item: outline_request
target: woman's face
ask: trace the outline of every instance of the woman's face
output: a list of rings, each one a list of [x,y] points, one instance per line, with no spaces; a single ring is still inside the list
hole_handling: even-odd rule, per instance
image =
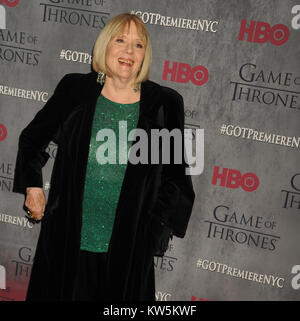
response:
[[[134,22],[131,22],[129,27],[125,27],[122,33],[115,36],[111,39],[107,47],[106,54],[106,65],[110,75],[113,78],[118,78],[123,81],[131,82],[135,80],[142,64],[144,58],[145,52],[145,46],[139,35],[136,27]]]

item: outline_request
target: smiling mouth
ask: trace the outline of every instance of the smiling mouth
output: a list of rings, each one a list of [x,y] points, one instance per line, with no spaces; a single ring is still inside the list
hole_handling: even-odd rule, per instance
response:
[[[119,63],[121,63],[123,65],[132,66],[134,62],[133,60],[120,58],[118,59]]]

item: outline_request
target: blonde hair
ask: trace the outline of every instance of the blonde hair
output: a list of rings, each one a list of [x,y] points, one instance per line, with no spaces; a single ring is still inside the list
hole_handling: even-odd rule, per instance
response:
[[[125,27],[130,25],[131,22],[134,22],[137,29],[138,33],[142,40],[144,44],[145,48],[145,55],[139,72],[137,76],[136,82],[138,83],[143,82],[147,80],[149,76],[152,59],[152,49],[148,32],[142,20],[137,15],[133,14],[126,13],[122,13],[109,20],[105,27],[103,29],[98,36],[95,43],[93,51],[92,65],[93,69],[97,72],[101,71],[107,74],[106,62],[105,60],[107,47],[109,42],[115,35],[119,34],[123,31]]]

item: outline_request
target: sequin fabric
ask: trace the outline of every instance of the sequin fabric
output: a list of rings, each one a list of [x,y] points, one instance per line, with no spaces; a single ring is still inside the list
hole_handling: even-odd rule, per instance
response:
[[[82,215],[81,242],[80,249],[92,252],[107,252],[110,240],[114,222],[116,209],[125,172],[127,166],[128,156],[128,151],[133,141],[127,141],[128,133],[137,126],[139,111],[139,102],[128,104],[120,104],[109,100],[101,94],[97,100],[92,129],[84,190],[83,208]],[[107,163],[102,165],[101,162],[104,158],[115,159],[115,164]],[[109,134],[112,129],[114,135],[105,136],[105,134]],[[110,138],[115,135],[115,140]],[[116,148],[112,148],[115,142]],[[119,131],[119,124],[122,126]]]

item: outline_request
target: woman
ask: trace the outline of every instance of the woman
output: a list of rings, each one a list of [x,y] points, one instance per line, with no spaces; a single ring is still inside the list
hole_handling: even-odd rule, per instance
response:
[[[153,255],[163,255],[172,233],[179,237],[184,237],[194,201],[194,194],[190,176],[185,175],[186,164],[182,153],[182,163],[158,164],[133,163],[100,165],[99,152],[99,130],[108,125],[116,131],[118,121],[127,120],[128,129],[141,128],[150,136],[151,129],[179,128],[183,135],[184,119],[182,98],[176,91],[147,80],[151,62],[151,46],[148,34],[142,21],[136,15],[120,14],[109,21],[96,40],[93,53],[93,71],[87,74],[67,74],[60,81],[53,95],[20,135],[13,190],[26,195],[25,205],[31,218],[42,222],[26,300],[155,300],[155,289]],[[51,140],[58,144],[58,150],[51,177],[51,185],[47,205],[43,191],[42,169],[49,156],[44,150]]]

